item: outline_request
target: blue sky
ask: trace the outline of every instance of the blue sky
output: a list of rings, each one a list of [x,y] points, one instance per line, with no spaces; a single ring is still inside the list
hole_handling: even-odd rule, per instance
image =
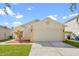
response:
[[[77,15],[79,12],[79,7],[77,7],[77,9],[73,14],[69,9],[70,4],[66,3],[18,3],[20,4],[15,3],[11,4],[10,2],[11,8],[6,7],[6,11],[7,10],[9,14],[7,16],[4,12],[3,9],[5,6],[6,5],[1,3],[0,6],[0,25],[5,25],[9,27],[15,26],[29,22],[35,19],[42,19],[48,17],[52,18],[61,23],[65,22],[66,21],[70,18]],[[79,6],[79,4],[76,5]]]

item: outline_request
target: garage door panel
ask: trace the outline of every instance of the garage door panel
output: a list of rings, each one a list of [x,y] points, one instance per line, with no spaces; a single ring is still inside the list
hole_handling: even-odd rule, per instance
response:
[[[35,31],[33,35],[34,41],[62,41],[63,40],[62,31],[39,31],[41,32],[36,31],[36,33]]]

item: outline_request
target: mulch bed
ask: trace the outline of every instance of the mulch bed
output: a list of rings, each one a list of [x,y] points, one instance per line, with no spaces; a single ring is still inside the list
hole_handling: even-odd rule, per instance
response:
[[[15,41],[11,41],[7,43],[30,43],[32,41],[28,40],[21,40],[21,42],[18,40],[13,40]]]

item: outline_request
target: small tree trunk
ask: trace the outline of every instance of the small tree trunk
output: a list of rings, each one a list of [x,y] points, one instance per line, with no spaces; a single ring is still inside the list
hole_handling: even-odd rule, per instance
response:
[[[22,40],[21,42],[21,37],[19,37],[19,41],[21,44]]]
[[[16,40],[17,41],[20,43],[22,42],[21,37],[17,37]]]

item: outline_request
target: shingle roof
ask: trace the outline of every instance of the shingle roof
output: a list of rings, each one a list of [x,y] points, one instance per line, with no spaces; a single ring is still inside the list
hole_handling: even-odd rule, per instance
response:
[[[0,25],[0,28],[2,28],[11,29],[6,26],[4,26]]]
[[[28,24],[32,24],[30,23],[41,21],[38,19],[36,19],[32,21],[21,25],[17,26],[14,27],[17,27],[22,26],[22,27]]]

